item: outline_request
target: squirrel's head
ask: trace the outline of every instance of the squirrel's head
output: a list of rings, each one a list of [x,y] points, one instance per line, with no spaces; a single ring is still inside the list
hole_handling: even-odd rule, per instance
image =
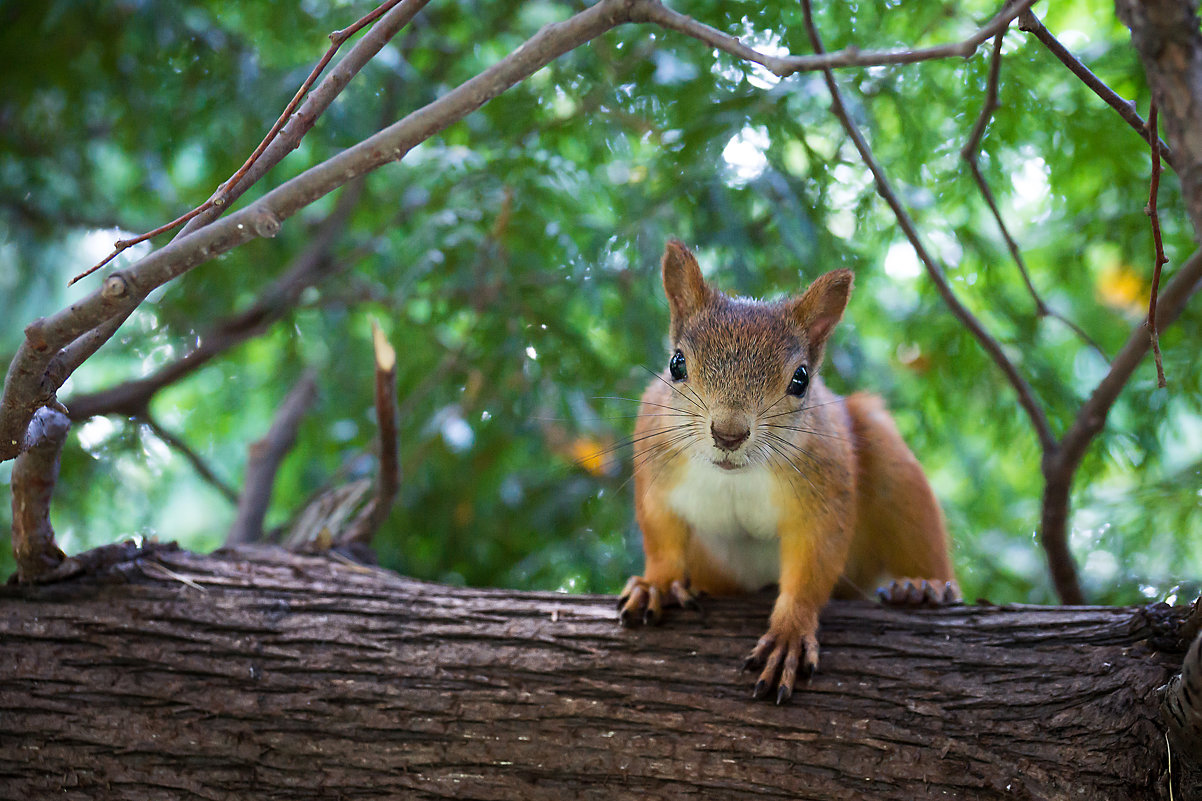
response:
[[[673,406],[683,406],[689,398],[708,429],[709,437],[689,448],[696,454],[730,470],[756,461],[755,454],[771,447],[769,425],[783,421],[783,414],[802,410],[823,357],[826,342],[844,312],[853,284],[853,272],[841,268],[818,277],[802,294],[779,301],[767,302],[729,296],[707,285],[695,257],[682,242],[670,240],[662,260],[663,282],[671,313],[668,380],[678,396]]]

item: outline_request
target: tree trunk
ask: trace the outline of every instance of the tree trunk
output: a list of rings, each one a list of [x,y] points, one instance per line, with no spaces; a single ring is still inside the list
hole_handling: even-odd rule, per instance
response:
[[[754,677],[737,669],[766,622],[770,598],[708,601],[703,613],[676,611],[658,628],[626,630],[618,627],[612,598],[456,588],[424,583],[329,558],[251,547],[204,556],[163,548],[53,586],[0,586],[0,798],[222,799],[399,798],[522,799],[800,798],[811,799],[1168,799],[1166,752],[1155,692],[1180,666],[1181,654],[1154,648],[1174,646],[1180,609],[975,607],[906,611],[858,602],[833,602],[822,617],[820,671],[784,708],[750,700]],[[1190,798],[1174,766],[1175,799]]]

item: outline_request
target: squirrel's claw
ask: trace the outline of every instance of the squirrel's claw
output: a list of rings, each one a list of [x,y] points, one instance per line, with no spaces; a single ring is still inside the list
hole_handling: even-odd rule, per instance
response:
[[[674,603],[682,607],[700,611],[700,605],[687,587],[687,581],[673,580],[666,591],[654,584],[647,582],[642,576],[632,576],[628,581],[618,599],[619,621],[623,626],[631,626],[640,621],[645,624],[658,624],[662,619],[665,602]]]
[[[776,705],[784,704],[791,698],[798,675],[807,680],[816,671],[818,660],[818,642],[814,633],[782,636],[770,631],[761,638],[744,663],[743,670],[763,667],[762,671],[753,689],[753,696],[756,700],[769,698],[772,688],[776,688]]]
[[[883,604],[899,606],[941,606],[959,604],[963,599],[956,580],[934,580],[902,578],[893,580],[890,584],[878,588],[877,593],[878,598]]]
[[[702,611],[701,606],[696,597],[690,592],[686,583],[679,580],[674,580],[668,588],[673,599],[681,608],[690,609],[700,612]]]

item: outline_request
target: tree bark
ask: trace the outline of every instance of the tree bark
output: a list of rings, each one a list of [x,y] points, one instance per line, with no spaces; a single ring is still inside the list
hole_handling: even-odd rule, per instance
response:
[[[1180,666],[1178,631],[1181,609],[968,606],[929,610],[895,610],[864,602],[833,602],[822,616],[820,673],[783,708],[750,700],[753,677],[737,668],[764,628],[771,598],[709,600],[702,613],[675,611],[660,628],[621,629],[609,597],[467,589],[424,583],[321,556],[297,556],[260,546],[202,556],[162,548],[60,584],[0,587],[0,797],[229,799],[393,798],[554,799],[804,798],[809,799],[1168,799],[1166,754],[1156,691]],[[1192,798],[1191,788],[1174,787],[1175,799]]]

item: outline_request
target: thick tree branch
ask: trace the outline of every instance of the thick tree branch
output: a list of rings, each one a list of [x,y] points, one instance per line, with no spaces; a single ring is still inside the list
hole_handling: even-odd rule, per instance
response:
[[[1177,777],[1173,783],[1179,793],[1185,788],[1196,790],[1202,787],[1202,632],[1195,637],[1184,660],[1181,673],[1171,679],[1166,688],[1161,705],[1161,714],[1167,725],[1172,751],[1176,757]],[[1188,789],[1184,798],[1189,798],[1193,795]]]
[[[204,557],[161,549],[95,576],[50,587],[0,587],[0,773],[13,798],[108,798],[119,787],[123,798],[404,799],[488,798],[498,801],[738,799],[1049,801],[1164,801],[1167,762],[1156,692],[1179,668],[1181,651],[1157,652],[1152,644],[1176,638],[1181,610],[969,606],[906,612],[866,603],[834,602],[821,614],[824,666],[788,708],[751,701],[752,677],[738,673],[739,657],[757,640],[772,598],[711,599],[704,615],[677,611],[660,627],[627,631],[616,624],[612,597],[470,589],[429,584],[324,557],[290,555],[278,549],[244,548]]]
[[[316,399],[317,387],[315,373],[307,371],[284,400],[267,434],[251,445],[242,494],[239,499],[237,513],[226,540],[228,546],[256,542],[262,538],[262,524],[268,508],[277,472],[283,459],[294,444],[301,421]]]

